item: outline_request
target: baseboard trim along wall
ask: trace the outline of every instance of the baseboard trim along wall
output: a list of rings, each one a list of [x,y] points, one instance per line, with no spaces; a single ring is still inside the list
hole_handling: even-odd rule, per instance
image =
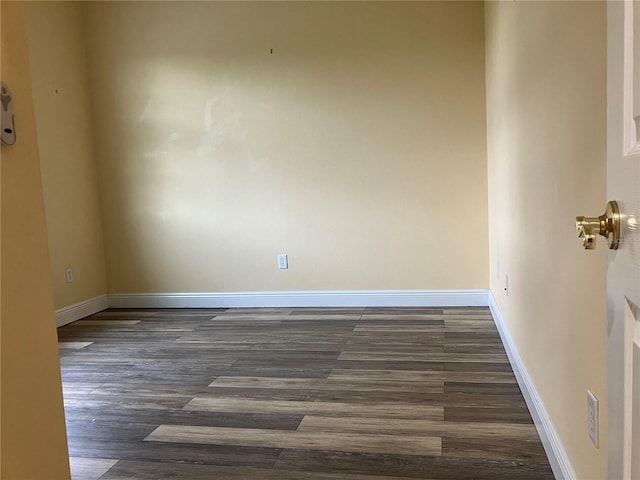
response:
[[[547,413],[533,381],[529,374],[509,333],[503,317],[491,292],[490,291],[488,297],[490,309],[516,378],[534,422],[556,479],[561,480],[576,480],[575,475],[567,454]]]
[[[110,306],[108,295],[101,295],[91,299],[81,302],[56,310],[55,314],[57,328],[85,317],[106,309]]]
[[[208,308],[261,307],[335,307],[398,306],[488,306],[488,290],[478,290],[376,291],[308,291],[197,293],[158,293],[136,294],[109,294],[109,306],[115,308]]]

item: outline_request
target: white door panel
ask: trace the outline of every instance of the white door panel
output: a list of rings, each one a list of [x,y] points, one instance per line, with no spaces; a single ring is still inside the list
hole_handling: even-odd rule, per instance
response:
[[[609,462],[609,479],[640,480],[640,453],[638,393],[640,371],[638,353],[640,347],[635,345],[636,330],[640,329],[638,317],[640,302],[640,2],[627,0],[623,2],[613,1],[608,2],[608,46],[607,191],[608,199],[618,201],[621,217],[621,242],[618,250],[610,251],[607,276],[608,324]]]

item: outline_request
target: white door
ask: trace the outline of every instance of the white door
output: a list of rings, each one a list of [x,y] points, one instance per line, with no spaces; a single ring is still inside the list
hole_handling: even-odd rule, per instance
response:
[[[609,251],[607,277],[608,313],[608,364],[609,480],[640,480],[640,244],[640,1],[623,1],[608,1],[608,77],[607,194],[609,199],[618,201],[621,217],[621,242],[618,249]]]

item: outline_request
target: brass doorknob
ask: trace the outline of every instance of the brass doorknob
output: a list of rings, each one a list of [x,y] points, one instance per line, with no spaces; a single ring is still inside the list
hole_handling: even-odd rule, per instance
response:
[[[583,247],[586,249],[594,249],[596,245],[596,235],[599,234],[605,237],[608,243],[609,249],[617,249],[619,244],[620,236],[620,217],[618,205],[616,201],[609,201],[605,213],[598,217],[592,217],[576,216],[576,228],[578,237],[583,239]]]

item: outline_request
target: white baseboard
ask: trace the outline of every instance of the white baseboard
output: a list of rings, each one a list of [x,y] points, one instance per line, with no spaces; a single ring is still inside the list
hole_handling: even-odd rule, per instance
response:
[[[544,403],[538,393],[534,383],[527,370],[509,333],[501,313],[491,292],[489,292],[488,298],[491,311],[498,330],[517,380],[538,432],[556,479],[561,480],[575,480],[576,476],[555,428],[544,407]]]
[[[304,291],[205,293],[157,293],[135,294],[109,294],[109,306],[116,308],[217,308],[252,307],[356,307],[379,306],[488,306],[488,290],[480,290],[374,291]]]
[[[55,314],[57,327],[65,325],[85,317],[106,309],[109,307],[109,300],[107,295],[103,295],[56,310]]]

